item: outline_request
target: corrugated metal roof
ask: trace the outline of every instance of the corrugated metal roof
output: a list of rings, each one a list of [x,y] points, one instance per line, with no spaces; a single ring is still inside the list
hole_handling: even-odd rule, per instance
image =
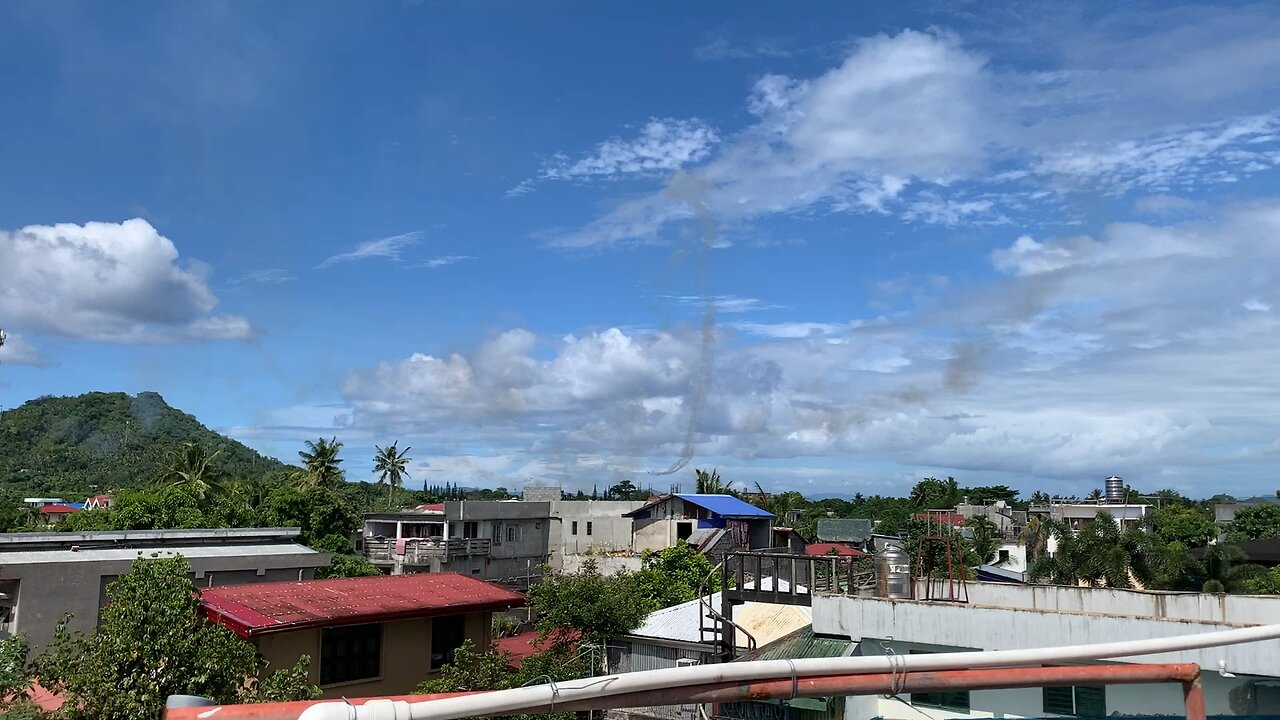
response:
[[[774,517],[773,514],[730,495],[714,494],[676,494],[680,499],[706,509],[723,517]]]
[[[323,627],[518,607],[525,601],[522,595],[483,581],[454,573],[425,573],[402,575],[346,578],[297,582],[276,582],[215,587],[202,591],[201,600],[207,617],[244,636],[309,627]]]
[[[873,532],[873,521],[869,519],[845,518],[824,518],[817,521],[816,534],[819,540],[827,542],[862,542],[870,538]]]
[[[757,648],[773,642],[799,629],[810,626],[812,621],[812,613],[811,608],[804,606],[749,602],[734,609],[733,620],[746,630],[756,642]],[[739,633],[736,637],[737,645],[745,647],[748,640]]]
[[[837,543],[827,542],[823,543],[813,543],[805,546],[805,551],[806,555],[817,556],[834,555],[855,557],[860,556],[867,556],[869,553]]]
[[[687,642],[699,642],[712,639],[709,635],[701,635],[700,630],[700,615],[704,610],[697,599],[691,601],[656,611],[648,616],[641,626],[628,634],[633,636],[657,638]],[[797,607],[807,618],[811,618],[811,608],[802,606],[783,606],[761,603],[747,603],[735,608],[735,620],[752,605],[765,605],[769,607]],[[721,593],[713,593],[710,602],[717,611],[721,606]],[[762,589],[768,590],[773,588],[772,578],[764,578],[760,584]],[[778,586],[782,591],[790,588],[786,580],[780,580]],[[755,586],[749,582],[748,587]]]
[[[141,557],[171,557],[178,554],[188,559],[218,557],[308,556],[320,559],[322,554],[299,544],[291,544],[178,546],[163,548],[150,547],[142,548],[86,548],[78,550],[21,550],[0,552],[0,566],[11,565],[54,563],[98,562],[119,560],[130,561]]]
[[[760,645],[753,651],[741,656],[734,661],[743,661],[841,657],[851,654],[857,644],[846,638],[834,638],[814,635],[810,624],[780,636],[770,643]]]

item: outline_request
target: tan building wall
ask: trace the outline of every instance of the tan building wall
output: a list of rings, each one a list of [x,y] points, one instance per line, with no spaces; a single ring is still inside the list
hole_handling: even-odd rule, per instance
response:
[[[673,546],[676,540],[676,521],[665,518],[636,520],[633,525],[633,552],[642,552],[646,550],[658,551]]]
[[[405,694],[412,693],[417,685],[436,674],[430,670],[432,617],[383,623],[380,678],[322,686],[323,698],[358,697]],[[256,638],[257,647],[268,663],[267,672],[290,667],[304,654],[311,657],[310,683],[319,684],[322,629],[304,629],[295,631],[269,634]],[[481,648],[488,648],[491,642],[491,612],[466,614],[464,621],[464,635]]]

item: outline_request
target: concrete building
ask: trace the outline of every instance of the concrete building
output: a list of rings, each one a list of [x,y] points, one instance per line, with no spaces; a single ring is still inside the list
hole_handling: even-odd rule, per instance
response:
[[[1218,524],[1225,525],[1234,521],[1237,512],[1260,505],[1280,504],[1280,498],[1273,496],[1257,496],[1255,497],[1225,502],[1218,502],[1213,504],[1215,520]]]
[[[729,495],[711,494],[676,494],[655,499],[623,515],[633,521],[631,548],[632,552],[655,551],[670,547],[680,540],[686,540],[700,548],[755,549],[769,549],[774,541],[772,532],[774,516],[770,513]],[[696,536],[695,531],[706,531]]]
[[[1052,503],[1044,505],[1031,505],[1028,516],[1045,515],[1054,520],[1066,523],[1074,530],[1103,512],[1110,514],[1123,530],[1140,523],[1154,509],[1152,505],[1139,503],[1072,502],[1068,503]]]
[[[550,503],[511,501],[463,501],[448,502],[395,512],[366,514],[362,537],[362,552],[367,559],[392,574],[435,572],[454,572],[524,588],[541,575],[542,567],[549,562],[551,528]]]
[[[854,655],[871,655],[1021,649],[1178,636],[1245,626],[1280,622],[1280,596],[1233,596],[989,583],[969,583],[967,603],[937,602],[817,593],[812,598],[814,634],[842,638],[858,643]],[[874,695],[845,698],[844,718],[960,718],[1135,715],[1182,716],[1184,706],[1181,688],[1176,685],[1114,685],[1047,691],[1035,688],[902,695],[908,704]],[[1280,712],[1280,671],[1275,663],[1275,643],[1254,643],[1212,649],[1127,658],[1124,662],[1191,662],[1222,673],[1207,672],[1202,676],[1209,715],[1274,715]],[[915,596],[925,597],[921,579]]]
[[[226,586],[205,591],[200,601],[207,617],[253,642],[272,668],[290,668],[303,654],[312,658],[309,682],[320,686],[325,697],[407,694],[453,659],[454,652],[469,638],[480,648],[490,647],[492,613],[524,604],[523,595],[455,572]]]
[[[0,637],[22,632],[36,648],[49,642],[61,617],[71,614],[70,629],[91,630],[97,623],[100,611],[107,601],[106,586],[126,571],[139,556],[183,556],[192,566],[192,580],[199,587],[313,578],[315,569],[327,565],[330,556],[297,544],[298,528],[274,528],[266,529],[238,529],[86,532],[82,533],[22,533],[0,534]]]

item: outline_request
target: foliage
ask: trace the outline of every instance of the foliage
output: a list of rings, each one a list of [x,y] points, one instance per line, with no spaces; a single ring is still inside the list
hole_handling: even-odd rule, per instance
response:
[[[69,632],[63,620],[48,651],[35,661],[36,675],[41,685],[68,698],[62,712],[70,718],[113,718],[123,720],[148,720],[158,717],[168,695],[190,694],[208,697],[220,703],[257,699],[259,690],[268,689],[274,699],[303,699],[315,696],[318,690],[297,681],[304,669],[281,670],[259,684],[252,682],[265,665],[256,650],[226,629],[206,622],[199,610],[199,600],[189,581],[190,565],[182,558],[138,558],[130,571],[108,586],[109,601],[94,632]]]
[[[726,482],[722,480],[716,468],[709,472],[701,469],[695,469],[696,486],[696,492],[700,494],[722,494],[737,495],[736,491],[732,489],[732,481]]]
[[[994,562],[998,556],[999,548],[1002,539],[998,527],[987,517],[975,516],[966,520],[966,525],[972,530],[973,538],[969,543],[969,547],[976,557],[978,564],[989,564]]]
[[[108,490],[147,487],[165,475],[167,453],[180,451],[184,443],[193,442],[205,448],[221,448],[210,468],[222,476],[242,478],[258,477],[284,467],[279,461],[261,455],[240,443],[209,430],[192,417],[167,405],[159,394],[147,392],[132,396],[122,393],[90,393],[73,397],[42,397],[0,413],[0,484],[24,495],[57,493],[65,497],[81,497]]]
[[[382,575],[382,571],[377,567],[362,557],[350,554],[334,554],[331,558],[329,565],[317,569],[314,576],[318,579],[355,577],[368,577]]]
[[[576,643],[554,643],[546,650],[523,659],[519,669],[513,671],[511,654],[494,650],[480,651],[472,640],[468,639],[455,651],[453,662],[444,666],[438,676],[419,684],[415,691],[422,694],[506,689],[547,682],[561,682],[591,675],[592,666],[585,658],[591,657],[590,652],[581,652]],[[574,713],[550,713],[546,714],[510,716],[504,720],[574,720]]]
[[[210,453],[199,442],[189,441],[183,443],[179,449],[167,451],[165,455],[165,463],[161,478],[162,482],[172,483],[173,487],[182,488],[195,497],[203,504],[218,487],[218,471],[214,464],[222,449]]]
[[[964,499],[964,492],[954,478],[948,477],[945,481],[931,477],[927,477],[918,482],[912,489],[908,499],[917,507],[923,509],[952,509]]]
[[[1245,508],[1236,513],[1230,527],[1231,531],[1248,540],[1266,539],[1280,536],[1280,505],[1267,503]]]
[[[543,582],[533,587],[528,594],[528,603],[538,614],[537,629],[545,635],[557,628],[574,628],[593,644],[602,644],[610,638],[630,632],[642,624],[649,611],[645,604],[636,601],[638,591],[633,574],[623,573],[603,577],[594,561],[588,560],[578,573],[569,573],[547,570]]]
[[[1042,521],[1058,542],[1057,550],[1052,556],[1040,555],[1030,567],[1027,575],[1034,582],[1047,581],[1062,585],[1086,585],[1090,587],[1132,588],[1136,582],[1147,586],[1171,582],[1171,568],[1185,559],[1186,553],[1180,546],[1172,550],[1153,535],[1136,526],[1123,531],[1108,512],[1099,512],[1094,518],[1084,522],[1075,533],[1065,524],[1048,520]]]
[[[643,602],[648,612],[686,602],[698,597],[704,583],[709,583],[709,592],[720,590],[721,577],[710,560],[687,543],[681,541],[674,546],[657,551],[646,551],[642,559],[642,568],[631,577],[639,597]]]
[[[394,489],[402,487],[404,478],[411,477],[406,466],[412,459],[407,457],[407,452],[412,448],[408,447],[401,451],[397,449],[398,441],[386,447],[375,446],[376,451],[374,468],[374,472],[379,474],[379,484],[387,483],[388,491],[388,502],[390,506]]]
[[[606,490],[604,499],[608,500],[633,501],[641,501],[646,500],[650,497],[650,492],[636,487],[630,479],[625,479]]]
[[[36,719],[44,715],[31,699],[29,693],[32,685],[31,670],[28,660],[31,648],[23,636],[17,635],[0,640],[0,716],[14,720]]]
[[[1203,547],[1217,535],[1217,528],[1210,514],[1201,508],[1179,504],[1171,504],[1154,510],[1150,516],[1151,528],[1160,539],[1167,543],[1178,542],[1187,547]]]
[[[513,616],[507,613],[500,612],[493,614],[491,622],[491,634],[494,639],[512,637],[520,633],[520,621]]]

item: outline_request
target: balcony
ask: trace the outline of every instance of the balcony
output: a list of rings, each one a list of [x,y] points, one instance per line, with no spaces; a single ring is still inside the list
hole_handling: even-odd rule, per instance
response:
[[[402,563],[408,565],[429,565],[434,561],[448,561],[456,558],[474,556],[486,556],[490,554],[492,540],[475,538],[467,539],[412,538],[406,540],[404,554],[399,558]],[[378,564],[394,564],[397,559],[396,552],[396,541],[392,539],[364,539],[364,556],[371,562]]]

